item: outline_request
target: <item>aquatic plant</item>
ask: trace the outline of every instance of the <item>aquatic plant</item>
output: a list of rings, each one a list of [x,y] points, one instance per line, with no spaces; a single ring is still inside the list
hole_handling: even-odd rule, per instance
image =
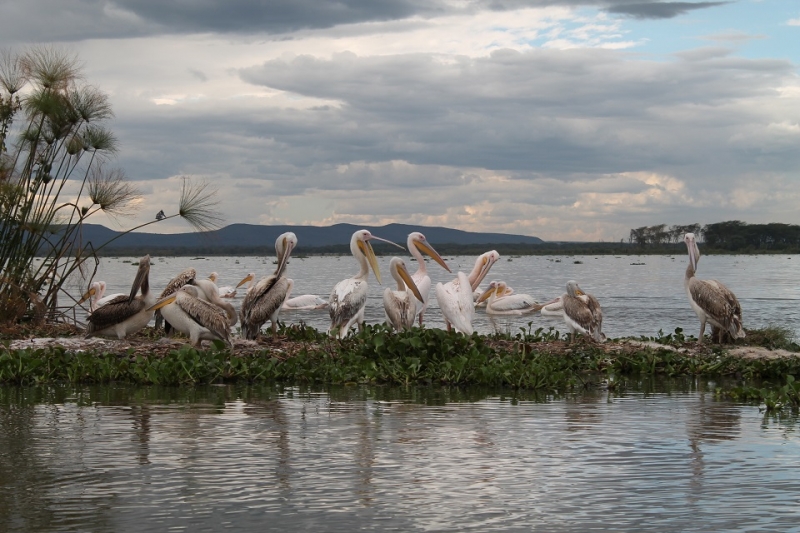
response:
[[[26,318],[39,321],[69,318],[58,305],[59,296],[71,297],[62,288],[73,273],[86,274],[87,260],[94,258],[97,269],[97,252],[117,238],[105,243],[84,242],[81,229],[88,218],[101,211],[115,217],[129,215],[141,195],[127,182],[123,170],[107,168],[106,163],[117,150],[117,140],[105,123],[114,116],[108,98],[96,88],[83,83],[76,58],[53,47],[38,46],[18,55],[5,50],[0,55],[0,273],[0,322],[16,322]],[[220,219],[214,210],[214,192],[205,184],[193,184],[184,178],[178,213],[163,216],[125,231],[123,235],[152,223],[180,215],[197,229],[213,228]],[[11,132],[19,135],[16,142],[9,142]],[[44,261],[33,261],[37,255],[44,255]]]

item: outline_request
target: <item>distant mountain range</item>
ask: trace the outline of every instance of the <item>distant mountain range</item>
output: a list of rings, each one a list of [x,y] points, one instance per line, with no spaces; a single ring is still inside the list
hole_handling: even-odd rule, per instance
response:
[[[476,233],[441,227],[426,227],[397,224],[376,227],[339,224],[324,227],[308,226],[233,224],[214,231],[171,234],[162,234],[131,232],[125,235],[101,225],[86,224],[83,229],[83,242],[90,242],[96,248],[116,237],[120,237],[104,248],[104,255],[128,253],[176,254],[189,253],[228,254],[255,252],[274,252],[274,243],[278,236],[287,231],[293,231],[298,237],[297,253],[309,252],[344,251],[348,249],[351,236],[356,230],[364,228],[383,238],[405,245],[408,234],[413,231],[421,231],[436,249],[445,245],[468,246],[485,245],[488,249],[497,245],[536,245],[545,242],[536,237],[495,233]]]

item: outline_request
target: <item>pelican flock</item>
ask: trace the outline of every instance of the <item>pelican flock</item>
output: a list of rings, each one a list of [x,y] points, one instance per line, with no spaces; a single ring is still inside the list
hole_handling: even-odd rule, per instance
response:
[[[142,257],[129,293],[105,296],[106,284],[101,281],[92,282],[77,304],[90,301],[85,336],[103,336],[121,339],[144,328],[155,315],[157,329],[163,319],[165,333],[170,336],[173,329],[187,336],[194,347],[204,340],[221,340],[232,346],[231,330],[241,318],[241,337],[257,341],[265,323],[270,320],[272,333],[276,333],[280,311],[306,311],[328,309],[330,320],[328,333],[342,339],[355,327],[363,331],[368,292],[368,277],[371,270],[380,284],[381,274],[371,241],[377,240],[403,247],[363,229],[352,233],[350,251],[358,266],[358,273],[334,285],[328,300],[310,293],[290,298],[295,282],[285,275],[286,267],[297,242],[296,234],[288,231],[275,240],[277,268],[254,285],[255,273],[250,273],[234,287],[223,290],[229,298],[224,298],[215,282],[219,276],[214,272],[206,279],[198,279],[195,268],[187,268],[171,279],[158,298],[150,289],[150,255]],[[492,281],[484,291],[478,288],[500,256],[497,251],[492,250],[477,257],[470,273],[460,272],[449,282],[435,284],[436,299],[446,328],[471,336],[476,307],[485,306],[487,315],[519,316],[539,312],[541,316],[562,319],[573,341],[577,332],[596,343],[607,340],[602,330],[603,314],[598,298],[584,292],[575,280],[567,281],[565,294],[543,304],[527,294],[518,294],[502,280]],[[418,265],[412,274],[401,257],[391,257],[388,269],[396,285],[383,289],[383,308],[387,325],[398,331],[413,328],[416,322],[421,328],[429,305],[429,294],[432,282],[426,266],[425,254],[449,273],[451,268],[421,232],[411,232],[406,242],[409,253]],[[713,342],[745,338],[741,306],[733,292],[718,280],[703,280],[696,277],[700,254],[694,233],[687,233],[684,238],[689,259],[684,278],[684,287],[691,307],[700,321],[698,341],[703,343],[706,325],[711,324]],[[242,285],[247,287],[239,312],[231,302]]]
[[[701,280],[695,277],[697,267],[700,257],[700,252],[693,233],[688,233],[683,237],[688,250],[689,260],[685,274],[684,284],[690,304],[700,321],[699,342],[703,342],[706,323],[710,323],[716,330],[717,340],[721,343],[724,335],[728,334],[735,339],[745,337],[742,322],[742,312],[741,307],[734,293],[718,280]]]

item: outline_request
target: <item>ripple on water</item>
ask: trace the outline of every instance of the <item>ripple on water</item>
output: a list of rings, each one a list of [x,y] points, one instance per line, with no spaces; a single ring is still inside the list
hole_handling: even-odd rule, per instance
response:
[[[274,529],[436,531],[585,531],[592,528],[644,531],[792,530],[800,520],[798,467],[800,447],[793,423],[764,420],[756,408],[717,401],[704,392],[631,393],[618,397],[599,391],[552,401],[511,401],[505,396],[486,396],[473,402],[448,402],[440,395],[433,405],[412,402],[401,394],[387,400],[368,389],[310,394],[297,390],[238,393],[228,388],[206,401],[199,392],[191,401],[130,401],[41,404],[28,408],[0,404],[3,427],[16,429],[0,437],[3,461],[4,493],[0,500],[15,530],[162,530]]]

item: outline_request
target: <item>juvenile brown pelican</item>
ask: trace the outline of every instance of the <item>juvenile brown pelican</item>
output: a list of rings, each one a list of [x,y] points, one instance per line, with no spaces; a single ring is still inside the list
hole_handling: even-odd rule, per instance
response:
[[[489,286],[481,295],[478,300],[478,304],[488,300],[486,307],[487,314],[496,315],[522,315],[532,313],[540,310],[543,306],[538,303],[533,297],[527,294],[516,294],[504,281],[492,281]]]
[[[598,342],[606,341],[606,337],[602,332],[602,312],[598,300],[593,296],[582,291],[575,280],[570,280],[566,287],[567,291],[561,298],[563,305],[563,318],[570,332],[570,340],[574,340],[575,332],[586,335]]]
[[[472,320],[474,313],[474,305],[473,292],[478,286],[488,273],[492,265],[500,259],[498,251],[492,250],[481,255],[477,258],[473,269],[469,275],[459,272],[456,279],[445,284],[437,283],[436,288],[437,301],[444,317],[448,332],[453,328],[467,335],[471,335],[473,331]]]
[[[351,252],[358,263],[360,270],[355,276],[338,282],[331,293],[329,299],[329,315],[331,319],[329,333],[335,333],[340,338],[344,338],[352,326],[358,324],[359,330],[363,329],[364,313],[367,298],[368,288],[367,280],[371,266],[377,280],[381,283],[379,267],[369,240],[378,240],[390,243],[402,249],[402,247],[392,242],[373,235],[367,230],[363,229],[357,231],[352,235],[350,245]]]
[[[745,334],[742,323],[742,312],[741,307],[735,295],[724,285],[720,282],[715,280],[701,280],[695,277],[696,268],[700,257],[700,253],[693,233],[687,233],[684,238],[688,250],[689,262],[686,270],[684,284],[691,306],[700,320],[700,329],[698,341],[703,342],[706,321],[712,325],[712,338],[713,336],[713,328],[717,328],[718,338],[713,340],[721,342],[725,333],[730,334],[733,339],[744,338]]]
[[[149,311],[155,311],[160,310],[165,320],[175,329],[187,335],[193,346],[199,346],[201,340],[221,339],[232,347],[229,335],[228,319],[223,310],[216,306],[199,298],[199,289],[192,285],[184,285],[179,290],[160,300],[150,307]]]
[[[398,257],[393,257],[390,261],[390,272],[397,285],[397,289],[393,290],[387,287],[384,292],[383,301],[387,322],[396,330],[410,329],[413,325],[417,307],[417,302],[423,302],[423,295],[416,285],[403,260]]]
[[[322,298],[312,294],[305,294],[287,299],[284,303],[282,307],[283,310],[291,311],[304,310],[322,310],[328,308],[328,301]]]
[[[86,331],[86,336],[116,336],[119,340],[145,327],[153,316],[153,311],[148,309],[156,300],[155,295],[150,292],[149,282],[150,256],[147,255],[140,260],[138,271],[131,288],[130,294],[119,296],[96,310],[89,316]],[[141,288],[141,295],[136,295]]]
[[[422,326],[423,322],[423,316],[428,306],[429,294],[432,282],[427,273],[426,263],[421,252],[423,252],[432,258],[448,272],[452,271],[438,253],[428,242],[425,236],[419,232],[413,232],[408,235],[407,242],[407,247],[410,253],[416,260],[418,268],[412,275],[414,282],[423,298],[417,299],[416,308],[416,312],[419,316],[419,325]]]
[[[171,295],[185,285],[194,283],[196,276],[196,270],[193,268],[187,268],[170,280],[165,288],[160,294],[159,299],[161,299]],[[155,310],[155,329],[160,329],[164,319],[160,311],[161,310]],[[171,326],[168,321],[164,325],[165,333],[170,334],[171,332]]]
[[[283,304],[291,292],[294,282],[283,275],[287,263],[292,251],[297,244],[297,236],[291,232],[286,232],[278,237],[275,243],[278,266],[273,274],[263,278],[246,293],[240,312],[242,329],[246,339],[251,340],[256,340],[260,332],[260,328],[267,320],[271,320],[271,330],[273,334],[277,331],[277,324],[280,311]]]

